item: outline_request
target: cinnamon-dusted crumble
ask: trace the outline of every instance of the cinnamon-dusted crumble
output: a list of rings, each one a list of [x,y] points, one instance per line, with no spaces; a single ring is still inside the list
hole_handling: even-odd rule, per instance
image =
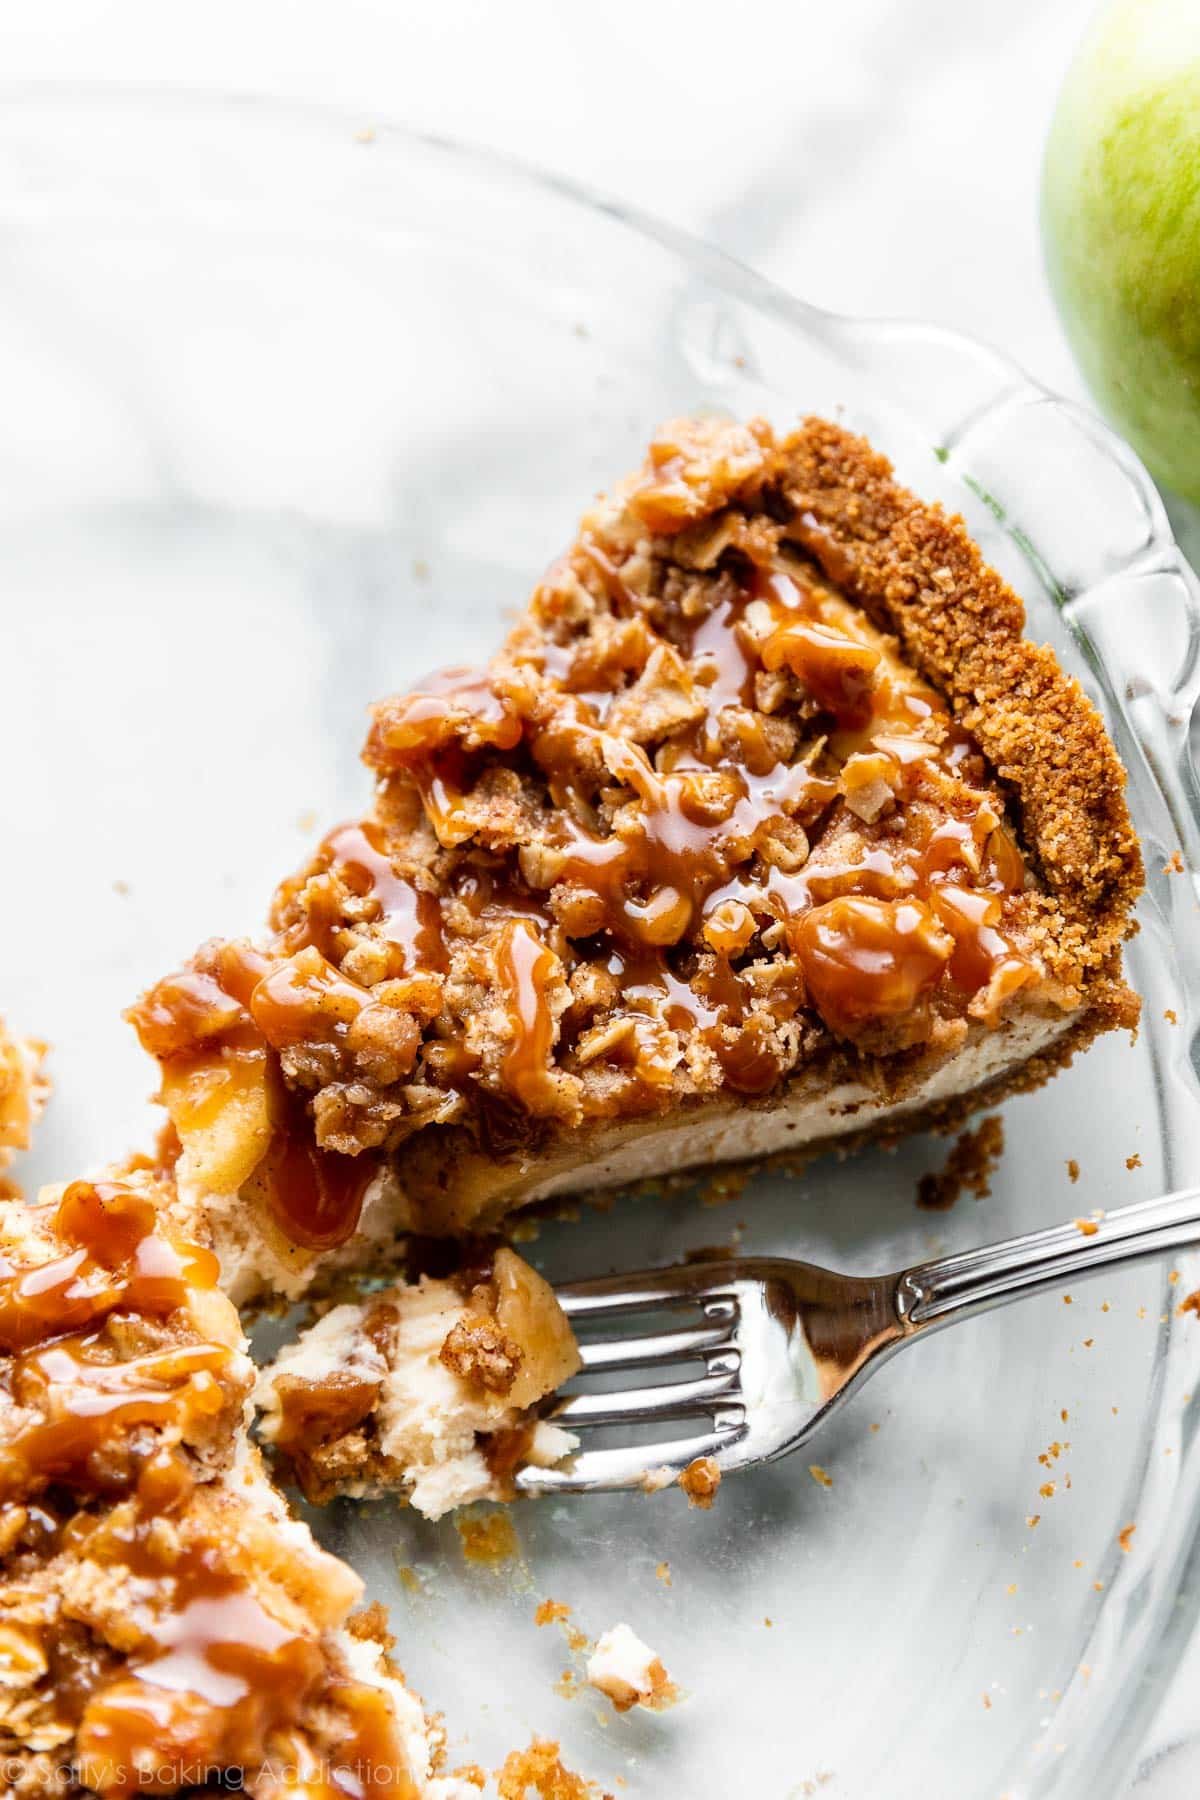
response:
[[[502,1247],[485,1268],[472,1269],[454,1281],[422,1278],[331,1309],[261,1372],[256,1392],[263,1430],[310,1501],[324,1502],[336,1494],[402,1493],[431,1518],[473,1500],[510,1498],[512,1477],[522,1463],[553,1464],[571,1452],[577,1440],[534,1415],[535,1404],[577,1372],[580,1353],[549,1285],[510,1250]]]
[[[1021,602],[983,562],[961,523],[908,495],[866,443],[816,419],[781,439],[766,426],[685,420],[658,433],[645,468],[585,516],[577,542],[544,579],[504,647],[483,671],[452,670],[376,707],[364,757],[378,778],[372,813],[330,834],[306,868],[279,888],[265,945],[212,944],[133,1009],[185,1149],[182,1173],[241,1256],[243,1280],[299,1289],[357,1233],[385,1241],[398,1225],[456,1232],[535,1197],[743,1153],[909,1126],[1041,1081],[1099,1031],[1137,1018],[1118,960],[1142,872],[1117,760],[1093,708],[1048,652],[1023,639]]]

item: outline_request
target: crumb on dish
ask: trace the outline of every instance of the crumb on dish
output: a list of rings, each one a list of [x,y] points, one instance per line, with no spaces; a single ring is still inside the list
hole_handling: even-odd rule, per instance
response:
[[[588,1661],[586,1673],[589,1684],[608,1697],[617,1712],[626,1712],[636,1705],[655,1711],[662,1711],[677,1703],[680,1694],[657,1654],[639,1638],[627,1624],[619,1623],[601,1635]]]
[[[924,1210],[947,1211],[953,1207],[964,1191],[972,1193],[978,1201],[990,1197],[990,1182],[1004,1150],[1003,1120],[1000,1115],[992,1115],[983,1119],[977,1127],[965,1131],[957,1138],[942,1171],[923,1174],[918,1184],[917,1204]]]
[[[678,1477],[678,1485],[687,1496],[690,1506],[706,1510],[710,1509],[721,1482],[721,1471],[715,1459],[709,1455],[693,1460]]]
[[[496,1510],[481,1518],[460,1517],[455,1519],[465,1559],[470,1563],[497,1568],[518,1558],[520,1553],[520,1544],[510,1516],[505,1510]]]
[[[595,1785],[566,1768],[561,1759],[559,1743],[534,1737],[525,1749],[510,1752],[501,1768],[496,1771],[498,1800],[527,1800],[531,1790],[538,1800],[600,1800],[600,1791]],[[602,1800],[612,1800],[611,1796],[605,1795]]]

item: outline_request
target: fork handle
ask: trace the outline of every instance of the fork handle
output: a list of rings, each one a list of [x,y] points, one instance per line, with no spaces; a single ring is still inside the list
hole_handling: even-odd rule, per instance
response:
[[[898,1276],[895,1293],[897,1312],[907,1331],[940,1326],[1008,1303],[1030,1293],[1094,1273],[1104,1268],[1200,1244],[1200,1189],[1192,1188],[1126,1207],[1097,1218],[1094,1234],[1080,1228],[1082,1223],[1068,1223],[914,1266]]]

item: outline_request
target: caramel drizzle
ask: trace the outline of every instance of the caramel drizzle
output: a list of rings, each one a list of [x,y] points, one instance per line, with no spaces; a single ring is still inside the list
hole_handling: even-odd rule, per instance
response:
[[[416,1794],[384,1692],[331,1672],[326,1651],[313,1629],[286,1624],[265,1607],[235,1544],[197,1529],[189,1514],[195,1482],[176,1454],[161,1450],[144,1470],[135,1497],[123,1514],[96,1522],[80,1514],[71,1537],[77,1553],[131,1575],[149,1597],[134,1607],[127,1628],[136,1641],[119,1676],[92,1685],[75,1734],[75,1756],[83,1783],[109,1800],[150,1792],[169,1793],[186,1784],[239,1772],[251,1776],[270,1763],[295,1771],[287,1790],[299,1800],[415,1800]],[[319,1758],[302,1726],[315,1706],[334,1737],[330,1749]],[[177,1519],[178,1533],[161,1530],[161,1523]]]
[[[176,1240],[163,1224],[151,1199],[116,1182],[71,1183],[52,1214],[51,1229],[64,1250],[44,1263],[28,1266],[0,1257],[0,1347],[13,1356],[9,1380],[14,1401],[32,1415],[0,1445],[0,1496],[23,1495],[60,1480],[107,1491],[124,1489],[136,1478],[145,1456],[130,1447],[133,1427],[150,1426],[184,1435],[226,1406],[223,1384],[234,1354],[227,1345],[185,1340],[118,1360],[104,1330],[111,1317],[165,1321],[187,1305],[193,1293],[215,1287],[218,1263],[209,1251]]]
[[[377,711],[366,758],[414,783],[431,823],[447,849],[469,842],[477,829],[468,798],[481,759],[496,753],[530,759],[545,777],[552,809],[548,880],[586,902],[573,932],[607,939],[611,956],[637,960],[640,980],[621,1005],[632,1023],[635,1073],[650,1104],[674,1064],[662,1030],[690,1021],[719,1059],[730,1087],[756,1094],[774,1085],[768,1028],[812,1008],[835,1033],[854,1039],[871,1021],[918,1014],[932,993],[952,989],[975,1017],[990,1018],[1036,970],[1004,937],[1005,903],[1025,885],[1024,862],[987,797],[960,780],[976,750],[933,690],[896,666],[865,627],[857,636],[848,606],[779,567],[754,570],[739,590],[722,592],[706,617],[678,624],[681,654],[704,715],[655,757],[604,724],[619,689],[604,691],[591,646],[540,642],[532,652],[545,689],[526,714],[517,664],[500,686],[487,671],[450,670]],[[331,832],[306,874],[283,885],[276,910],[281,933],[268,957],[237,953],[231,969],[158,989],[138,1011],[143,1042],[169,1058],[200,1042],[226,1056],[343,1042],[373,995],[339,971],[339,933],[353,917],[376,925],[406,973],[447,968],[445,907],[395,869],[381,824],[369,819]],[[558,1026],[549,995],[565,935],[545,899],[510,865],[498,874],[469,856],[450,871],[448,893],[498,933],[496,963],[510,1040],[494,1078],[525,1112],[555,1112]],[[292,1241],[325,1248],[352,1233],[375,1164],[319,1152],[296,1100],[263,1166],[272,1213]],[[899,801],[885,834],[872,832],[841,860],[815,853],[793,873],[763,852],[773,830],[822,827],[851,777]],[[827,725],[800,760],[781,760],[755,710],[758,680],[793,681]],[[614,561],[590,540],[575,550],[581,572],[604,585],[623,633],[616,661],[633,673],[666,638],[652,631]],[[768,928],[777,933],[768,1002],[744,979],[739,965],[753,938]],[[432,1042],[426,1078],[455,1086],[479,1080],[476,1063]],[[598,766],[620,805],[606,827],[590,792]],[[671,974],[663,953],[691,947],[692,973]]]

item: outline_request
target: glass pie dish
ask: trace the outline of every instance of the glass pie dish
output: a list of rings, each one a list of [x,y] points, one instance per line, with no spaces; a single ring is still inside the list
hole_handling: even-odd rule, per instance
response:
[[[120,1009],[208,934],[254,930],[278,873],[299,861],[316,830],[362,807],[368,778],[356,761],[366,702],[438,666],[484,656],[595,490],[633,464],[656,421],[696,408],[787,421],[822,412],[866,433],[912,488],[962,511],[986,554],[1026,598],[1031,634],[1050,642],[1104,712],[1126,763],[1150,881],[1128,966],[1146,1007],[1138,1041],[1104,1041],[1046,1090],[1006,1106],[1007,1149],[989,1199],[932,1216],[915,1208],[917,1177],[946,1158],[929,1138],[719,1190],[623,1199],[543,1227],[527,1254],[552,1277],[639,1266],[719,1243],[870,1272],[1185,1184],[1200,1163],[1200,1101],[1193,1062],[1200,949],[1190,866],[1200,859],[1191,723],[1200,685],[1200,599],[1144,472],[1103,428],[979,346],[934,328],[843,319],[816,312],[685,236],[497,159],[331,114],[248,102],[44,92],[10,98],[0,118],[0,605],[4,608],[5,878],[0,884],[0,999],[15,1024],[53,1039],[58,1097],[26,1179],[62,1178],[150,1137],[149,1073]],[[728,1483],[711,1512],[690,1511],[678,1493],[524,1505],[513,1514],[520,1552],[497,1566],[470,1561],[459,1528],[376,1503],[313,1514],[315,1526],[389,1605],[406,1675],[448,1717],[452,1760],[492,1765],[533,1732],[562,1740],[566,1761],[611,1790],[909,1797],[936,1791],[972,1800],[1116,1793],[1192,1623],[1200,1559],[1200,1324],[1177,1304],[1200,1284],[1200,1254],[974,1321],[889,1366],[820,1440],[818,1479],[798,1459]],[[652,1643],[689,1699],[663,1718],[619,1717],[580,1681],[581,1657],[533,1612],[549,1596],[592,1638],[622,1619]]]

